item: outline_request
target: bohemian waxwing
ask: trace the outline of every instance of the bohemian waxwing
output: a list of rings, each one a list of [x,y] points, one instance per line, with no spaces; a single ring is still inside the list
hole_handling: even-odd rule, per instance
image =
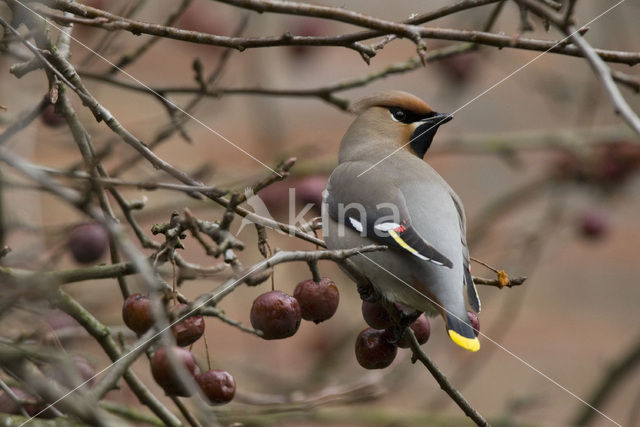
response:
[[[451,120],[452,116],[434,112],[429,105],[413,95],[398,91],[388,91],[365,99],[356,104],[355,111],[359,114],[342,139],[339,155],[339,164],[332,173],[323,196],[324,238],[329,249],[352,248],[374,243],[388,245],[388,250],[359,254],[351,259],[370,281],[376,291],[388,300],[431,315],[439,313],[443,316],[449,336],[455,343],[468,350],[477,351],[480,345],[468,318],[465,299],[475,312],[480,312],[480,303],[470,271],[465,232],[465,216],[462,204],[457,195],[437,172],[422,160],[439,126]]]

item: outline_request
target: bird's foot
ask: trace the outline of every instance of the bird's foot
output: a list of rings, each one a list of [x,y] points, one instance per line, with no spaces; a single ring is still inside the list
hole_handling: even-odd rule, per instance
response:
[[[385,307],[393,320],[393,323],[391,327],[387,328],[387,334],[388,332],[387,340],[394,344],[398,343],[402,338],[406,328],[410,326],[423,313],[404,306],[398,303],[386,303]]]
[[[412,308],[399,307],[399,317],[400,323],[403,328],[408,327],[418,319],[422,313],[422,312],[411,309]]]
[[[367,284],[358,283],[357,288],[359,295],[362,300],[367,302],[374,303],[380,301],[382,297],[380,293],[376,290],[370,282],[366,283]]]

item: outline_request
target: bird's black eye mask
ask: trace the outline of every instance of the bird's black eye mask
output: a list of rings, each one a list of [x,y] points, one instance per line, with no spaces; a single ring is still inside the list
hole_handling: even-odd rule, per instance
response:
[[[388,107],[391,114],[393,120],[399,122],[407,124],[413,123],[422,120],[436,116],[437,114],[436,112],[432,112],[425,114],[418,114],[414,112],[397,107]]]
[[[408,124],[418,122],[422,122],[413,132],[409,142],[414,153],[422,159],[430,147],[434,137],[440,125],[452,120],[453,116],[446,114],[434,112],[430,112],[426,114],[419,114],[397,107],[388,107],[393,120],[401,123]]]

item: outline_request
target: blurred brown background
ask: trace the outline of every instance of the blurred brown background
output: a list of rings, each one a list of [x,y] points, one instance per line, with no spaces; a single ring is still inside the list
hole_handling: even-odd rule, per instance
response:
[[[531,188],[529,184],[556,172],[565,157],[560,150],[543,146],[558,144],[558,135],[588,157],[593,142],[638,141],[614,114],[609,100],[584,60],[548,53],[457,112],[453,121],[440,129],[426,160],[451,184],[465,204],[473,256],[513,274],[530,276],[524,286],[501,290],[481,286],[481,331],[493,340],[483,339],[481,352],[468,354],[448,341],[440,319],[432,319],[432,336],[424,348],[479,412],[493,420],[509,420],[530,425],[567,425],[584,404],[533,370],[533,366],[585,400],[613,361],[640,339],[638,326],[640,231],[640,179],[637,173],[607,184],[563,180]],[[467,422],[422,366],[409,364],[409,352],[402,349],[393,365],[384,371],[364,371],[355,360],[352,346],[358,332],[365,327],[355,286],[331,262],[320,262],[321,275],[333,277],[341,291],[341,303],[335,317],[319,325],[304,322],[295,337],[281,341],[264,341],[212,319],[207,321],[207,337],[214,364],[234,373],[240,394],[228,409],[241,414],[254,412],[241,402],[256,394],[302,396],[335,387],[371,381],[384,391],[374,402],[322,406],[304,422],[297,412],[281,417],[260,416],[255,421],[274,420],[275,425],[422,425],[424,415],[442,415],[444,424]],[[290,155],[299,158],[290,185],[298,185],[310,176],[326,175],[335,164],[340,140],[353,116],[317,99],[232,95],[204,101],[193,115],[271,167]],[[367,67],[358,54],[343,48],[268,48],[234,52],[219,84],[224,87],[312,88],[362,76],[415,55],[415,45],[404,39],[385,46]],[[476,52],[377,81],[366,87],[338,94],[352,101],[381,89],[401,89],[418,95],[439,111],[453,112],[540,53],[484,47]],[[5,222],[41,229],[35,233],[23,227],[10,233],[7,242],[14,250],[5,263],[32,269],[42,268],[46,260],[61,253],[59,268],[74,266],[62,249],[64,228],[82,217],[56,200],[27,191],[5,188]],[[207,183],[242,188],[268,172],[258,163],[192,120],[186,127],[194,141],[190,145],[176,135],[155,152],[186,172],[207,164],[213,171]],[[207,71],[214,67],[224,49],[163,39],[127,71],[148,86],[193,86],[192,59],[198,57]],[[87,88],[135,135],[147,141],[167,119],[165,110],[153,97],[86,79]],[[11,147],[34,162],[63,168],[79,156],[67,129],[51,129],[37,122],[8,143]],[[586,38],[596,47],[638,51],[640,4],[629,0],[592,24]],[[154,223],[167,221],[172,210],[188,207],[203,220],[219,218],[219,208],[173,192],[126,190],[129,199],[148,197],[147,208],[137,215],[147,232]],[[345,24],[281,15],[251,13],[246,35],[293,33],[338,34],[354,29]],[[9,105],[8,118],[38,102],[47,89],[41,74],[32,73],[18,81],[7,72],[13,60],[0,56],[0,104]],[[67,289],[108,325],[121,325],[121,298],[114,280],[66,285]],[[230,35],[244,12],[231,6],[197,0],[178,23],[185,28]],[[640,372],[631,373],[600,409],[622,425],[640,425]],[[339,6],[391,20],[405,20],[410,14],[445,5],[447,1],[343,2],[323,0],[322,4]],[[98,148],[113,143],[113,154],[105,160],[108,167],[133,153],[73,99]],[[228,315],[248,325],[251,301],[270,286],[268,282],[257,288],[241,287],[221,303]],[[296,283],[311,276],[304,262],[277,267],[275,274],[276,287],[292,294]],[[448,28],[479,28],[489,12],[489,5],[428,24]],[[150,37],[122,33],[113,39],[105,55],[112,60]],[[508,2],[493,31],[517,36],[519,26],[517,5]],[[174,1],[153,1],[146,5],[137,18],[161,23]],[[247,247],[240,257],[246,266],[261,259],[252,226],[240,234]],[[279,218],[287,219],[287,184],[269,192],[270,207]],[[592,19],[612,4],[595,0],[581,0],[576,12],[582,22]],[[478,228],[480,221],[505,195],[515,191],[522,195],[517,203]],[[138,181],[168,179],[143,161],[123,176]],[[75,347],[100,368],[108,361],[89,339],[79,339]],[[205,265],[214,263],[192,239],[185,240],[185,258]],[[285,249],[313,249],[311,245],[271,232],[271,246]],[[187,282],[181,290],[191,298],[214,288],[220,280]],[[73,35],[93,47],[105,35],[104,31],[78,26]],[[594,239],[583,232],[584,216],[597,216],[607,230]],[[536,30],[524,36],[555,39],[557,32],[546,33],[540,21],[532,18]],[[72,61],[77,65],[92,53],[72,42]],[[110,67],[95,57],[82,69],[102,72]],[[622,89],[635,111],[640,111],[640,97]],[[99,6],[118,12],[126,1],[108,1]],[[146,360],[135,365],[141,376],[150,379]],[[494,277],[486,268],[473,263],[473,274]],[[201,341],[192,349],[201,362],[206,359]],[[6,321],[4,328],[23,328],[19,317]],[[429,49],[450,43],[427,39]],[[176,94],[171,99],[181,105],[190,97]],[[593,425],[610,425],[606,419],[596,415]],[[125,392],[112,392],[109,396],[124,402]],[[321,187],[321,177],[311,185],[311,193]]]

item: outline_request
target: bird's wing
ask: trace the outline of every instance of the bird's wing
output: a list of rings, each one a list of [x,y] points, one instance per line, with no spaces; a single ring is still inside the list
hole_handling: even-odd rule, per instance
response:
[[[326,200],[330,217],[339,223],[354,230],[363,236],[390,247],[408,252],[420,259],[442,266],[453,268],[453,263],[417,232],[412,225],[410,217],[403,194],[397,187],[390,183],[374,178],[374,174],[364,174],[358,177],[360,168],[351,164],[343,163],[335,169],[330,178],[327,188]]]
[[[470,255],[466,240],[466,217],[461,202],[455,193],[450,193],[451,196],[457,209],[460,223],[462,248],[463,248],[463,259],[464,281],[467,290],[468,302],[472,309],[477,313],[479,313],[481,309],[481,304],[478,293],[471,274],[470,263]]]

